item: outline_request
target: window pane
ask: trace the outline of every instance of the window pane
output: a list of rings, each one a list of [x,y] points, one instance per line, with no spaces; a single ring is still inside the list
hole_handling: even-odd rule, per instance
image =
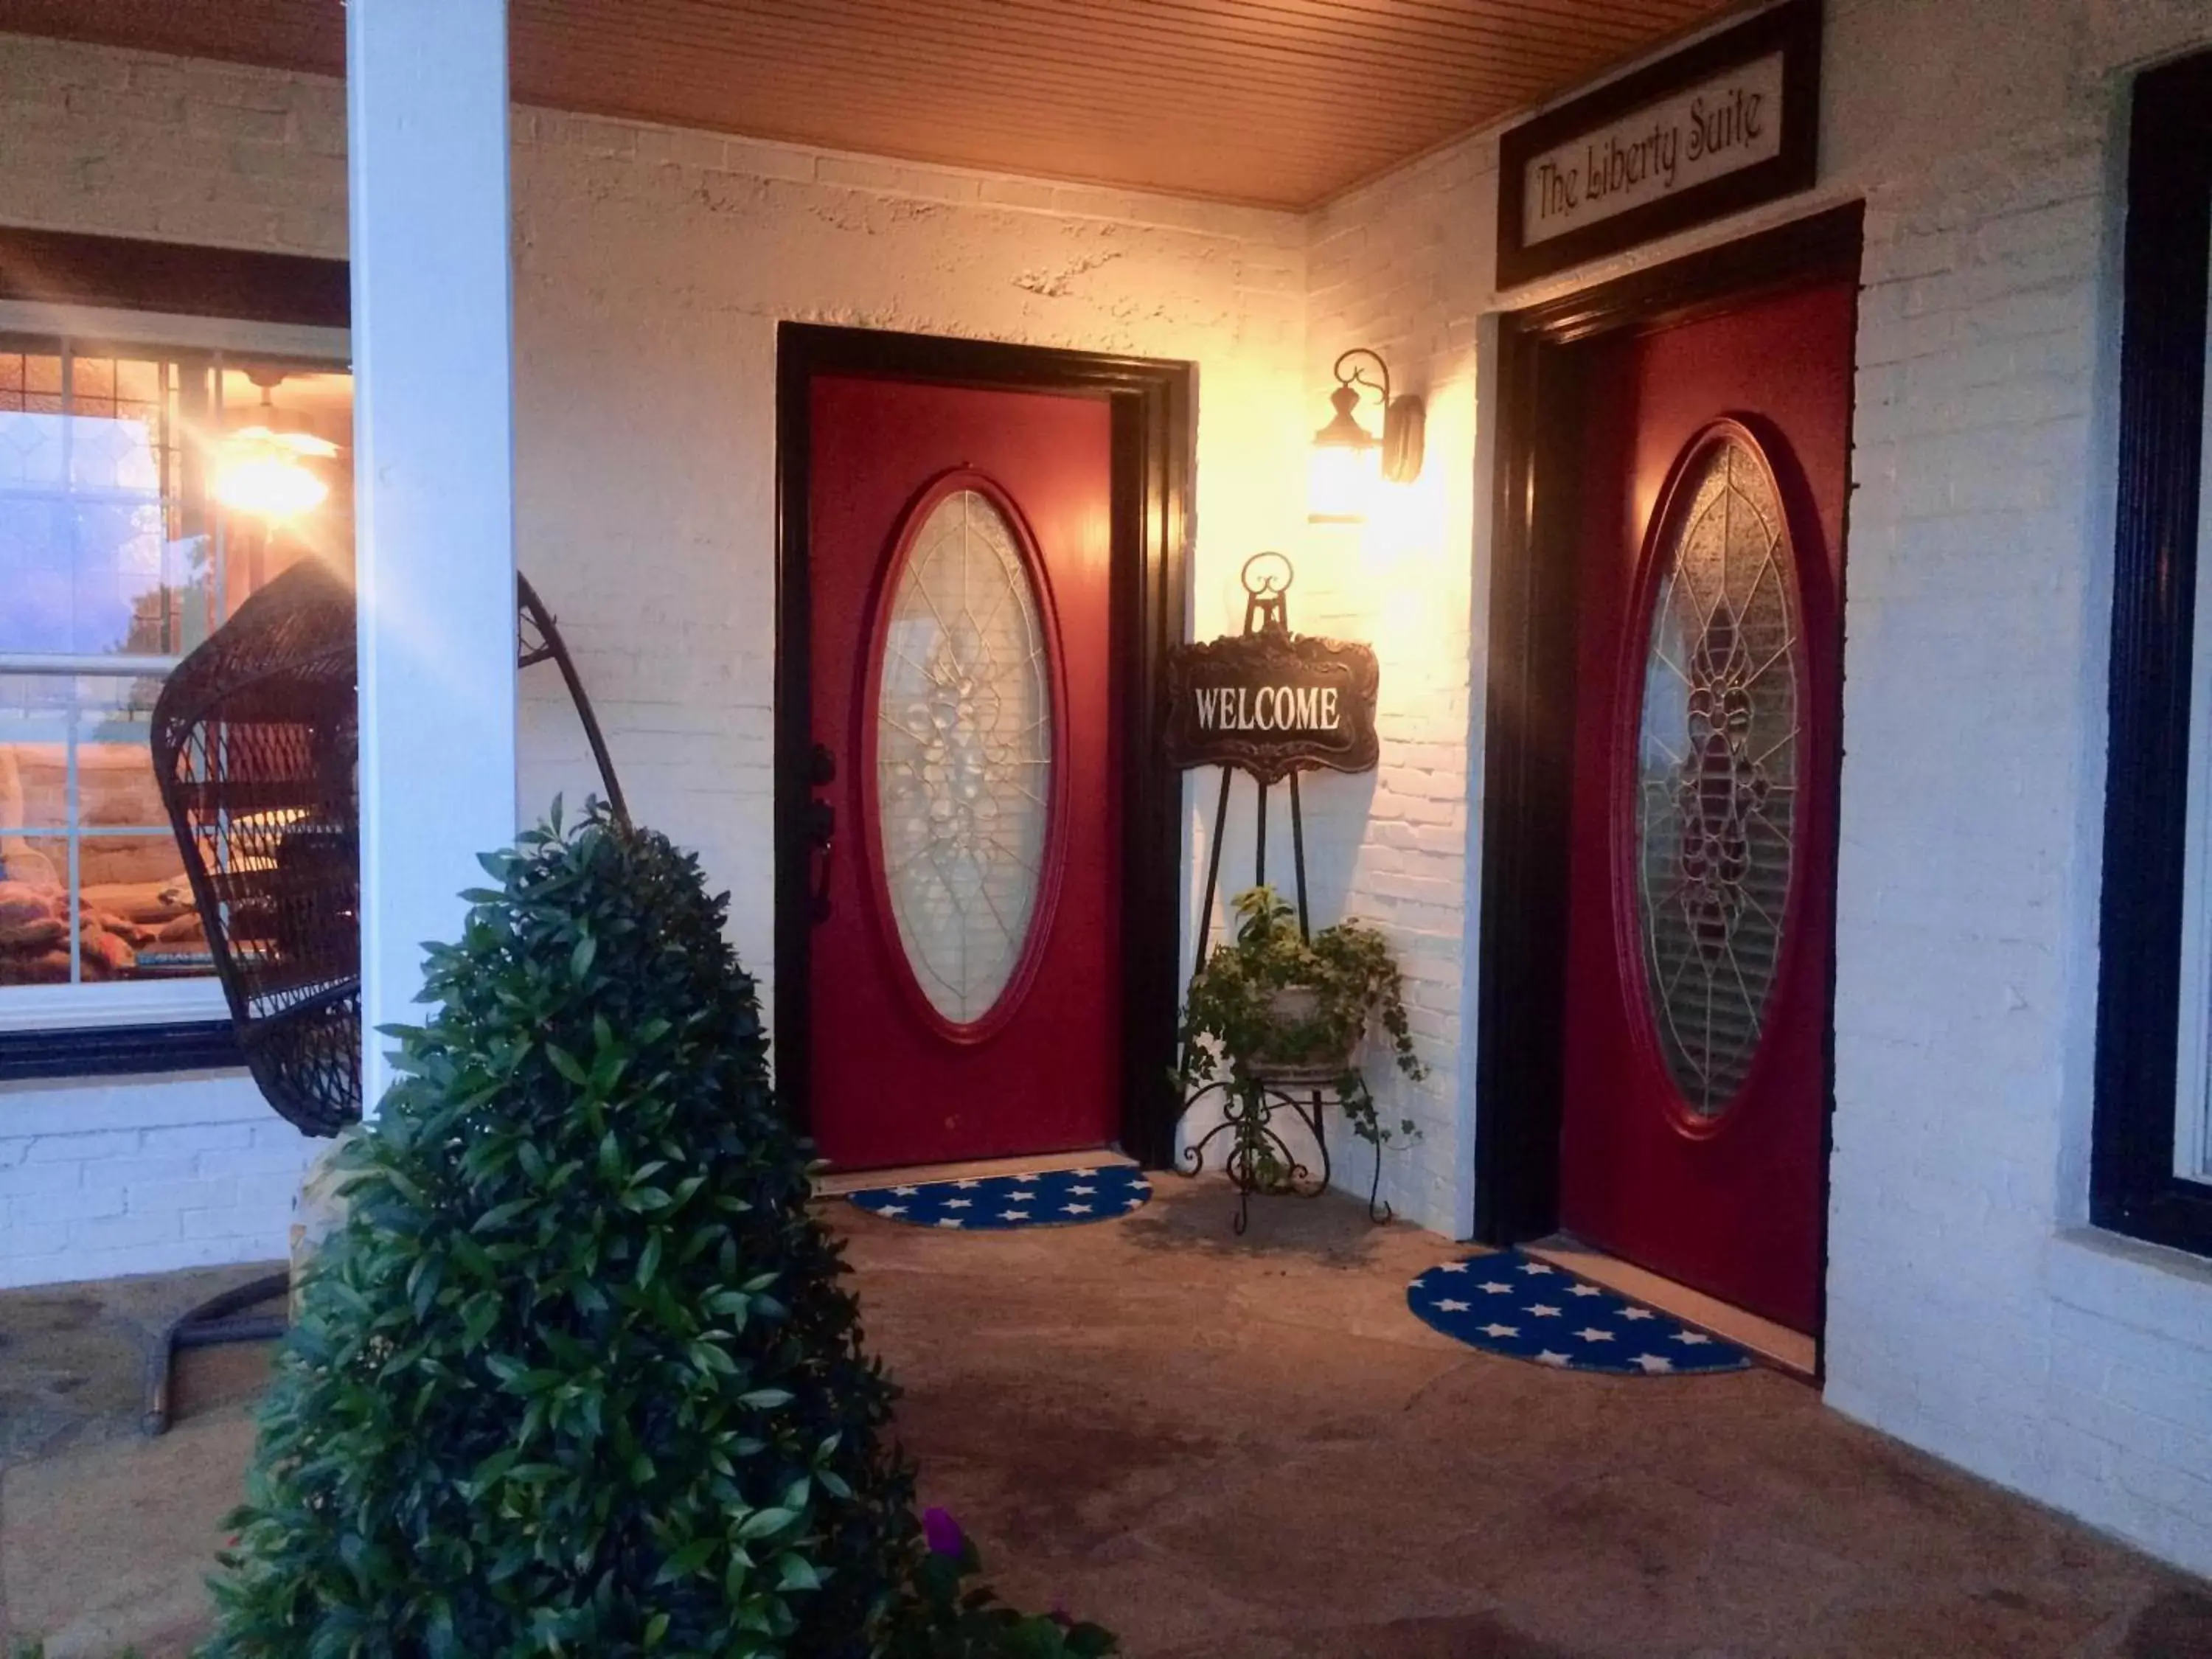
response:
[[[204,939],[152,773],[147,721],[159,682],[148,678],[0,676],[0,985],[82,980],[93,982],[209,972]]]
[[[194,376],[204,389],[209,372],[161,360],[22,354],[7,359],[8,373],[0,380],[0,589],[21,599],[0,613],[0,653],[172,652],[175,647],[168,591],[205,560],[204,549],[185,547],[177,501],[185,384]]]
[[[75,683],[67,678],[10,675],[0,677],[0,836],[23,830],[65,831],[70,823],[67,771],[67,750]],[[4,844],[0,846],[0,874],[20,879],[20,872],[9,867]]]

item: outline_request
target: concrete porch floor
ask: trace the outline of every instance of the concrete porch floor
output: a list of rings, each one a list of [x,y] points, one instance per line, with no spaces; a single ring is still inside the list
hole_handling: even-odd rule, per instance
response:
[[[2212,1589],[1835,1417],[1809,1388],[1769,1371],[1702,1379],[1626,1380],[1559,1374],[1457,1347],[1405,1312],[1403,1283],[1451,1248],[1410,1228],[1370,1229],[1355,1203],[1261,1202],[1246,1239],[1231,1238],[1225,1189],[1156,1177],[1159,1198],[1125,1222],[1045,1232],[951,1237],[829,1206],[850,1238],[870,1340],[907,1389],[899,1422],[929,1500],[950,1507],[977,1539],[995,1583],[1018,1602],[1065,1605],[1115,1626],[1138,1659],[1576,1659],[1610,1655],[2212,1659]],[[264,1359],[252,1350],[194,1357],[181,1384],[184,1420],[161,1442],[133,1438],[137,1380],[130,1319],[214,1288],[200,1275],[186,1294],[172,1280],[0,1295],[0,1404],[11,1423],[0,1480],[0,1641],[48,1635],[51,1655],[182,1654],[204,1621],[200,1587],[252,1443],[244,1408]]]

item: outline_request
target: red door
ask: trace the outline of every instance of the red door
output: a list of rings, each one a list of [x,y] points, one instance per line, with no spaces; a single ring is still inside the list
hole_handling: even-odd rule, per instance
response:
[[[810,970],[813,1129],[824,1158],[844,1168],[933,1162],[1103,1146],[1117,1135],[1120,1097],[1119,822],[1110,679],[1110,416],[1103,398],[825,376],[812,381],[810,465],[811,704],[820,803],[835,814]]]
[[[1839,696],[1839,617],[1856,289],[1840,283],[1747,305],[1722,316],[1592,347],[1587,389],[1564,1079],[1561,1217],[1568,1230],[1620,1256],[1805,1333],[1815,1330],[1820,1306]]]

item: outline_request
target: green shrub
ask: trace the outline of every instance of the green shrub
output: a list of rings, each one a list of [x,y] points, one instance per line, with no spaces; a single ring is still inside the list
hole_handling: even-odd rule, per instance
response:
[[[695,859],[594,809],[568,835],[554,822],[483,862],[499,886],[475,892],[460,942],[429,950],[427,1026],[399,1032],[403,1079],[343,1153],[349,1214],[307,1275],[299,1320],[278,1361],[207,1659],[321,1659],[321,1656],[864,1655],[944,1626],[906,1468],[884,1438],[894,1389],[865,1352],[837,1243],[809,1211],[808,1152],[772,1100],[755,988],[722,936],[726,900],[708,897]]]

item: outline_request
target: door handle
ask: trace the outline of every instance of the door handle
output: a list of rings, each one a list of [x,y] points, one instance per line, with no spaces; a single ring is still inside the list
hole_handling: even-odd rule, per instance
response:
[[[817,799],[809,802],[805,817],[805,834],[814,864],[813,879],[810,884],[809,908],[811,921],[817,925],[829,919],[832,912],[830,888],[836,827],[836,811],[832,803]]]

